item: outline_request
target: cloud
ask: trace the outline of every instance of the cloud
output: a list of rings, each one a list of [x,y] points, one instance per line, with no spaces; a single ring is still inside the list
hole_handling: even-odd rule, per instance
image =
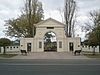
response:
[[[11,0],[13,1],[9,0],[0,0],[0,15],[1,15],[0,19],[4,20],[5,19],[18,16],[17,14],[20,14],[20,7],[21,9],[23,2],[22,4],[22,0]]]
[[[4,35],[3,30],[6,28],[2,25],[4,25],[4,23],[1,19],[0,21],[0,38],[3,37],[4,37],[5,33]]]
[[[23,4],[23,0],[0,0],[0,6],[5,7],[7,9],[15,10],[19,8],[20,6],[21,8]]]
[[[20,16],[20,7],[21,9],[23,5],[23,1],[22,3],[23,0],[0,0],[0,37],[4,37],[5,36],[3,32],[3,30],[5,30],[4,24],[6,23],[4,21],[10,18],[14,18],[18,17],[19,14]]]
[[[40,0],[43,4],[43,6],[44,10],[48,10],[46,11],[53,9],[51,10],[55,10],[55,9],[64,7],[64,0]]]
[[[79,11],[86,13],[87,13],[92,10],[100,9],[100,0],[76,0],[77,2],[77,4],[80,10]]]
[[[0,0],[0,35],[3,36],[4,36],[4,33],[2,31],[5,29],[4,24],[4,20],[6,20],[10,18],[14,18],[19,17],[17,16],[21,14],[20,12],[21,8],[25,5],[23,3],[25,2],[22,2],[26,0]],[[41,1],[43,4],[43,6],[45,18],[46,19],[50,17],[51,17],[61,22],[62,22],[62,19],[60,13],[58,12],[58,8],[62,8],[63,10],[64,6],[64,1],[66,0],[38,0]],[[89,19],[87,19],[88,17],[88,12],[95,9],[99,9],[100,7],[100,0],[75,0],[77,1],[78,11],[79,12],[77,12],[79,16],[78,16],[77,20],[82,24],[86,21]]]
[[[58,10],[53,10],[53,11],[52,10],[49,10],[49,11],[45,11],[44,15],[45,15],[45,19],[50,18],[50,17],[59,21],[62,22],[62,18]],[[57,14],[55,15],[55,14]],[[58,15],[56,16],[56,15]]]

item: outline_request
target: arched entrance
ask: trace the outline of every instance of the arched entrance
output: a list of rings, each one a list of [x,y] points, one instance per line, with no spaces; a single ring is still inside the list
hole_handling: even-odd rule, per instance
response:
[[[44,35],[44,52],[57,52],[57,41],[56,34],[54,32],[50,31],[48,32]]]
[[[69,51],[80,50],[80,39],[79,37],[73,38],[66,37],[65,34],[64,27],[65,29],[65,24],[63,24],[51,18],[48,19],[43,21],[42,21],[36,24],[35,23],[36,29],[36,36],[35,34],[34,38],[21,38],[20,45],[22,50],[27,50],[33,52],[47,52],[45,51],[49,52],[53,52],[51,51],[56,52],[65,52]]]

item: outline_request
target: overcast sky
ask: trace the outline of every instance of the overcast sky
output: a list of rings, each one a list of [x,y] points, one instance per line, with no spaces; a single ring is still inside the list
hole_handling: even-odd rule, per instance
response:
[[[3,32],[4,28],[5,30],[4,24],[5,24],[4,20],[5,20],[18,17],[21,13],[20,12],[21,8],[23,7],[24,1],[25,0],[0,0],[0,37],[4,37],[5,36]],[[88,14],[88,12],[92,10],[96,10],[100,8],[100,0],[76,0],[78,9],[78,18],[79,24],[82,24],[83,25],[87,18]],[[43,6],[45,18],[46,19],[50,17],[51,17],[61,22],[62,22],[62,19],[60,15],[59,16],[58,8],[62,8],[63,10],[64,6],[64,0],[38,0],[41,1],[43,4]],[[79,33],[79,34],[82,38],[84,37],[84,33]]]

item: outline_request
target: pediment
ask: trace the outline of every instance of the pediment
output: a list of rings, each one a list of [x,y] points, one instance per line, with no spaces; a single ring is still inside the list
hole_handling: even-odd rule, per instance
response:
[[[48,19],[43,21],[42,21],[36,24],[36,27],[64,27],[66,25],[62,23],[51,18]]]

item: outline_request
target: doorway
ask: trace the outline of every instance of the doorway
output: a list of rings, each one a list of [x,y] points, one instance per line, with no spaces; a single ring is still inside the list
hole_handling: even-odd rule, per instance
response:
[[[47,32],[44,37],[44,52],[57,52],[57,43],[56,34],[54,32],[50,31],[51,32]]]
[[[27,52],[31,52],[31,43],[27,43]]]
[[[69,45],[69,49],[70,51],[74,51],[74,46],[73,42],[70,42]]]

